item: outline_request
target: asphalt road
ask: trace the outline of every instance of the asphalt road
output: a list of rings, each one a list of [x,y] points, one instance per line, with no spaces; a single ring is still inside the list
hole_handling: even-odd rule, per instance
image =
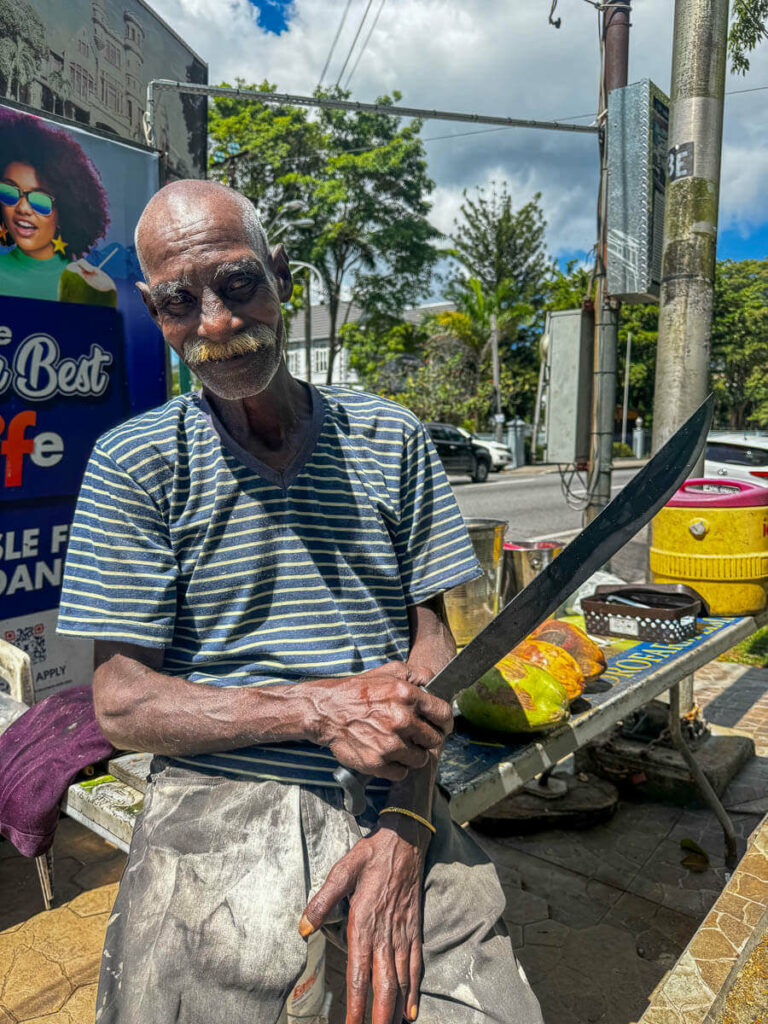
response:
[[[569,508],[561,494],[560,478],[557,472],[526,476],[502,471],[498,474],[492,474],[485,483],[477,484],[458,476],[450,479],[460,509],[465,518],[480,517],[501,519],[508,521],[507,540],[525,540],[544,539],[577,532],[582,527],[582,513]],[[616,470],[613,475],[613,490],[614,494],[630,480],[637,469]]]

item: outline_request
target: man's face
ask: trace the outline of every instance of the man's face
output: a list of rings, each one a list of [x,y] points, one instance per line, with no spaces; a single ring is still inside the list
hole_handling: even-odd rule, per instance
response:
[[[139,288],[168,344],[211,392],[224,399],[237,400],[261,393],[270,383],[282,360],[284,342],[281,303],[290,297],[291,285],[287,259],[281,245],[270,254],[246,235],[239,205],[217,196],[198,203],[170,204],[167,216],[155,217],[142,233],[142,248],[150,284]]]

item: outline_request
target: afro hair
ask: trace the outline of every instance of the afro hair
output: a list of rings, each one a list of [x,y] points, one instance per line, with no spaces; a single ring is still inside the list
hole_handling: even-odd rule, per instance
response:
[[[65,130],[53,127],[36,116],[5,109],[0,111],[0,137],[2,141],[2,164],[0,168],[0,178],[11,163],[17,162],[33,166],[43,187],[54,196],[59,229],[73,259],[82,257],[105,233],[109,223],[107,196],[96,167],[73,137]]]

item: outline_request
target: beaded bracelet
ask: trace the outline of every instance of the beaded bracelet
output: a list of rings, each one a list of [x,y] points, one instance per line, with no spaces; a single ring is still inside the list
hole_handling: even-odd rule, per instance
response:
[[[410,817],[426,827],[432,834],[436,834],[436,829],[429,821],[415,812],[405,808],[390,806],[383,809],[379,812],[379,816],[388,813],[398,813]]]

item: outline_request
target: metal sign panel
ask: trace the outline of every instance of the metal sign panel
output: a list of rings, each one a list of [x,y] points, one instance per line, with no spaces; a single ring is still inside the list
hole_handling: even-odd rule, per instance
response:
[[[607,291],[610,296],[629,302],[658,302],[660,284],[669,113],[669,99],[649,79],[613,91],[609,96],[607,134],[608,189],[607,202]]]

